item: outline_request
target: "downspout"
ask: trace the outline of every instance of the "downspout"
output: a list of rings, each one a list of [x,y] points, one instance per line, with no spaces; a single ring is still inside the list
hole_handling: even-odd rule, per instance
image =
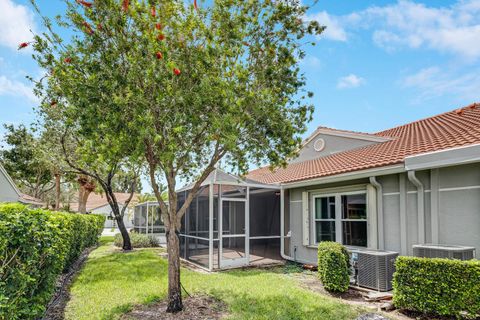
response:
[[[417,208],[418,230],[418,241],[421,245],[425,243],[425,215],[424,200],[425,196],[424,191],[424,186],[421,182],[416,176],[416,172],[412,170],[413,171],[408,171],[408,177],[411,182],[416,186],[417,190]]]
[[[383,187],[378,181],[375,176],[373,176],[369,178],[370,182],[375,188],[377,192],[377,218],[378,240],[378,247],[380,250],[384,250],[385,248],[384,229],[384,222],[383,199]]]
[[[280,253],[281,257],[286,260],[293,260],[293,258],[289,256],[285,255],[284,251],[285,223],[285,218],[284,213],[285,207],[284,203],[285,199],[284,186],[281,186],[280,193],[280,229],[281,234]]]

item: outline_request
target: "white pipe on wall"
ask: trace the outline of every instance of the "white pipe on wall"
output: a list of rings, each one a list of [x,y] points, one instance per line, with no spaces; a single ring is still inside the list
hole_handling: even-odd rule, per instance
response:
[[[411,182],[416,186],[417,190],[417,204],[418,238],[418,243],[423,244],[425,243],[425,208],[424,204],[425,202],[424,198],[425,198],[424,186],[420,180],[416,177],[416,172],[412,170],[413,171],[408,171],[408,177]]]
[[[293,258],[289,256],[287,256],[284,252],[285,231],[285,191],[283,187],[281,187],[280,192],[280,228],[281,236],[280,241],[281,239],[280,248],[280,254],[283,259],[288,260],[293,260]]]
[[[377,221],[378,239],[377,237],[378,243],[378,249],[383,250],[385,249],[384,223],[383,197],[383,187],[379,181],[377,180],[375,176],[369,177],[370,183],[376,190],[377,192]]]

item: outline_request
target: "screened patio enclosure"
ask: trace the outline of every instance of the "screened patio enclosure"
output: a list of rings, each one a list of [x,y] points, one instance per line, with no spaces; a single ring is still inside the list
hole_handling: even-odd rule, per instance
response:
[[[204,182],[194,198],[183,218],[180,234],[181,248],[181,257],[210,270],[244,266],[252,264],[268,264],[277,263],[281,260],[280,253],[280,192],[277,186],[263,184],[250,180],[237,177],[216,169]],[[178,205],[182,206],[190,191],[191,185],[178,191]]]
[[[159,206],[156,201],[151,201],[138,204],[134,207],[133,230],[138,233],[146,234],[155,236],[160,237],[161,243],[165,235],[165,229],[164,224],[162,220]]]

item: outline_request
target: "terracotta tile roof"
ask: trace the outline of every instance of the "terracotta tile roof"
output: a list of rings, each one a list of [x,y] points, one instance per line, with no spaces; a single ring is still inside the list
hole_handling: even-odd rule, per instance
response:
[[[466,107],[421,120],[380,132],[374,134],[377,136],[393,138],[391,140],[310,160],[298,163],[293,163],[284,168],[277,169],[273,173],[268,166],[251,171],[246,177],[264,183],[284,183],[312,179],[361,170],[386,166],[403,163],[405,157],[413,155],[472,144],[480,143],[480,104],[473,104]]]
[[[97,208],[102,207],[108,205],[108,202],[105,194],[101,194],[91,193],[88,198],[87,202],[86,207],[87,212]],[[131,193],[115,193],[115,195],[119,204],[125,203]],[[73,211],[78,211],[78,202],[75,198],[74,202],[70,203],[70,209]],[[134,195],[129,205],[132,205],[138,202],[138,194],[134,194]]]
[[[30,204],[40,206],[45,206],[45,202],[44,202],[41,200],[32,196],[25,194],[21,194],[19,198],[19,201],[26,204]]]

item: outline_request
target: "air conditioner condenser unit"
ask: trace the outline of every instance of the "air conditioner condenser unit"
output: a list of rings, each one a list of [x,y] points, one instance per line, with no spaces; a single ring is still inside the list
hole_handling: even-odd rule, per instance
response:
[[[356,279],[359,286],[381,291],[388,291],[392,290],[392,280],[395,269],[395,261],[399,254],[397,252],[368,249],[355,249],[351,251],[352,259],[356,268]]]
[[[469,260],[475,258],[475,248],[467,246],[448,245],[428,244],[422,244],[420,245],[413,245],[413,255],[417,257],[436,258],[442,258],[464,260]]]

